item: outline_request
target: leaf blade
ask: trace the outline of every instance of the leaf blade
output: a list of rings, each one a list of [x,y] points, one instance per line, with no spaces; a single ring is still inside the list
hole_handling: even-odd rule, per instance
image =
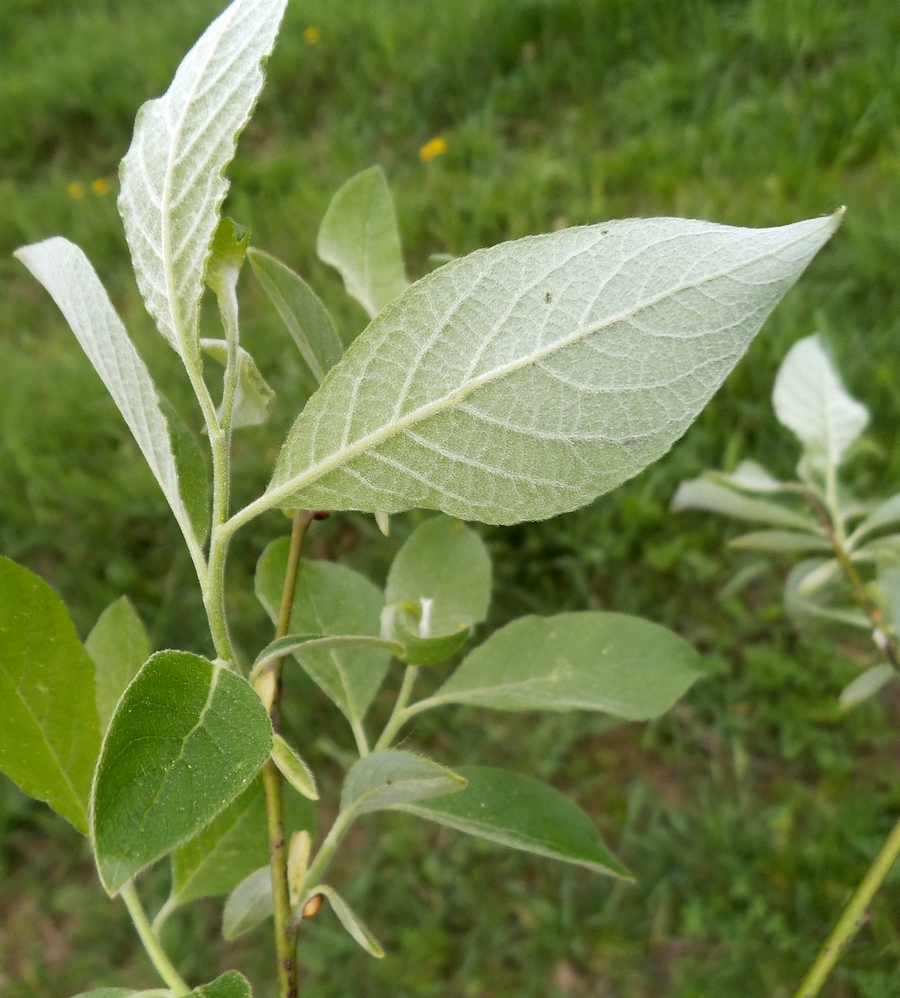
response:
[[[151,653],[150,643],[142,622],[127,597],[123,595],[104,610],[85,642],[85,646],[95,665],[95,680],[97,707],[101,732],[105,732],[119,700],[127,687]]]
[[[272,914],[274,907],[272,888],[271,871],[267,864],[249,875],[234,889],[227,900],[224,908],[222,933],[225,940],[230,941],[251,930]]]
[[[391,749],[374,752],[358,760],[347,773],[341,795],[341,809],[359,815],[392,807],[401,803],[410,803],[430,797],[457,792],[465,786],[465,780],[450,770],[426,758],[404,751]]]

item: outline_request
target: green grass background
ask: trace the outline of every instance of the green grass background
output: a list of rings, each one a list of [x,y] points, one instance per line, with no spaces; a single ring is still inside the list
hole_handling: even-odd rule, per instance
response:
[[[380,0],[293,0],[269,72],[269,85],[239,148],[226,211],[252,229],[254,243],[288,260],[317,286],[348,339],[365,321],[314,253],[315,233],[331,194],[351,173],[379,161],[391,178],[411,275],[427,273],[431,253],[461,253],[511,237],[615,217],[675,214],[745,225],[779,224],[848,206],[845,224],[777,311],[719,395],[670,455],[629,484],[581,511],[543,524],[482,531],[497,564],[492,627],[520,613],[596,607],[642,614],[676,629],[707,654],[709,675],[672,715],[651,726],[619,725],[581,714],[511,716],[451,710],[421,718],[409,742],[446,762],[504,764],[551,781],[585,806],[638,880],[624,886],[393,816],[373,816],[355,831],[332,877],[390,951],[379,963],[359,951],[327,912],[310,924],[302,945],[308,998],[775,998],[788,997],[900,809],[900,698],[891,693],[841,718],[835,696],[871,654],[839,630],[798,634],[780,612],[781,562],[732,598],[716,595],[744,560],[725,548],[734,528],[700,514],[672,516],[666,509],[679,479],[752,456],[789,475],[798,453],[774,422],[769,399],[774,371],[792,341],[815,330],[824,334],[852,390],[872,408],[873,424],[850,469],[864,494],[888,495],[900,485],[898,354],[900,319],[900,7],[892,0]],[[83,635],[109,601],[128,592],[159,646],[210,650],[190,565],[162,498],[116,411],[44,292],[9,255],[16,246],[61,232],[87,250],[155,375],[196,428],[185,380],[139,303],[114,205],[116,173],[139,104],[163,91],[183,53],[222,5],[218,0],[162,0],[157,5],[88,0],[6,0],[0,12],[0,549],[48,578],[67,602]],[[0,796],[0,992],[6,998],[64,998],[94,983],[157,986],[120,906],[101,895],[85,844],[50,813],[3,783]],[[246,342],[279,394],[271,423],[240,433],[236,499],[259,494],[289,421],[302,404],[298,364],[267,303],[248,280],[241,288]],[[271,995],[269,928],[227,946],[217,941],[218,903],[201,902],[174,916],[164,938],[186,975],[197,982],[235,964]],[[891,877],[871,918],[824,992],[831,998],[900,997],[900,878]],[[381,581],[392,554],[420,516],[399,517],[387,542],[367,518],[346,514],[314,529],[313,554],[340,558]],[[288,718],[326,784],[326,814],[333,805],[348,734],[314,690],[297,683]],[[247,585],[258,553],[287,523],[276,513],[256,521],[237,538],[229,583],[239,639],[250,650],[267,641],[267,625]],[[423,164],[417,150],[435,135],[447,139],[447,154]],[[167,874],[160,867],[147,879],[148,898],[163,899]]]

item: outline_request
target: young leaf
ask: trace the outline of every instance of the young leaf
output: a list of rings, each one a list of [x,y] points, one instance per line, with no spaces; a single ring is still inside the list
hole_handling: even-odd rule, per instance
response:
[[[321,894],[327,897],[335,914],[344,928],[361,947],[371,955],[379,959],[385,956],[384,950],[372,933],[336,890],[325,884],[319,884],[309,890],[307,898]]]
[[[120,697],[150,655],[151,650],[148,637],[140,619],[127,597],[122,596],[104,610],[85,642],[85,646],[94,663],[96,672],[95,678],[96,700],[101,732],[105,732]]]
[[[291,634],[346,635],[380,636],[380,616],[383,604],[382,593],[363,576],[343,566],[331,563],[302,561],[299,570],[290,627]],[[332,649],[326,650],[298,650],[294,655],[303,667],[353,724],[361,720],[383,681],[390,658],[390,652],[381,648],[353,649]],[[256,594],[274,622],[278,615],[290,540],[283,538],[273,542],[265,549],[258,562],[256,576]]]
[[[502,524],[541,519],[579,507],[629,478],[662,455],[688,427],[742,355],[765,318],[838,225],[839,215],[773,229],[751,230],[678,219],[629,220],[561,231],[481,250],[430,273],[386,307],[353,344],[296,420],[280,455],[270,486],[254,509],[282,506],[396,512],[414,507],[438,508],[456,517]]]
[[[250,248],[247,253],[254,273],[282,319],[297,346],[317,385],[321,383],[327,373],[343,356],[343,345],[324,306],[316,294],[301,277],[274,257],[262,251]]]
[[[275,394],[263,377],[251,355],[243,347],[238,347],[238,379],[236,385],[232,417],[232,428],[254,425],[262,425],[268,418],[270,405]],[[219,339],[204,339],[199,340],[203,351],[224,366],[227,362],[228,351],[227,342]]]
[[[100,748],[100,735],[95,698],[93,662],[76,635],[75,628],[61,600],[39,576],[5,558],[0,558],[0,769],[32,797],[46,802],[80,831],[88,833],[88,804],[93,770]]]
[[[461,703],[504,710],[540,709],[551,710],[585,709],[602,711],[630,720],[652,719],[666,712],[700,675],[700,658],[686,642],[664,627],[639,618],[608,612],[575,612],[548,617],[524,616],[500,629],[466,657],[454,673],[433,696],[417,705],[422,709],[446,703]]]
[[[470,634],[470,628],[465,627],[448,634],[439,634],[433,637],[422,637],[420,632],[429,630],[427,625],[431,601],[426,599],[415,604],[403,603],[386,607],[382,617],[383,629],[395,636],[401,645],[399,656],[405,663],[412,665],[430,665],[445,661],[465,644]],[[419,612],[415,615],[411,612],[411,608]]]
[[[491,564],[489,554],[477,533],[459,522],[447,517],[435,517],[425,522],[412,533],[393,560],[387,579],[385,597],[387,604],[428,602],[428,621],[423,618],[420,634],[422,638],[448,634],[468,628],[486,619],[491,593]]]
[[[772,493],[782,491],[796,491],[799,487],[796,483],[780,481],[770,474],[765,468],[753,461],[745,460],[740,463],[733,473],[715,472],[711,474],[713,480],[721,479],[724,483],[740,489],[753,492]]]
[[[456,771],[468,781],[466,788],[458,793],[428,801],[397,805],[397,809],[509,847],[579,865],[598,873],[630,879],[630,874],[608,850],[594,824],[580,808],[558,791],[534,779],[504,770],[478,766],[464,766]]]
[[[237,282],[247,251],[250,237],[249,230],[226,217],[219,222],[213,237],[205,269],[205,282],[219,298],[226,296],[230,298],[235,295]]]
[[[251,786],[216,818],[192,838],[177,848],[172,855],[172,887],[169,905],[174,907],[202,897],[227,895],[248,875],[268,861],[269,851],[265,797],[261,781],[256,779]],[[307,800],[286,794],[284,801],[286,830],[315,829],[315,815]]]
[[[840,695],[839,700],[840,707],[846,710],[868,699],[876,693],[888,682],[896,678],[897,674],[892,666],[884,664],[867,669],[846,686]]]
[[[876,558],[877,574],[877,582],[884,596],[884,606],[888,619],[895,629],[900,631],[900,543],[889,544],[889,542],[882,545]]]
[[[196,560],[207,531],[208,507],[205,465],[198,449],[171,406],[157,391],[146,367],[130,340],[90,262],[78,247],[61,237],[56,237],[19,249],[15,254],[50,293],[119,409],[171,507]]]
[[[353,810],[358,815],[459,791],[466,785],[466,781],[455,773],[429,759],[399,750],[387,750],[374,752],[356,762],[347,773],[341,795],[341,811]]]
[[[277,767],[288,783],[304,797],[313,801],[318,800],[319,796],[314,776],[308,765],[299,755],[280,735],[276,733],[272,751],[272,757]]]
[[[185,360],[193,363],[199,352],[198,316],[206,263],[219,219],[219,209],[229,186],[224,172],[234,155],[238,135],[246,123],[263,85],[262,62],[272,49],[287,0],[235,0],[207,29],[181,63],[166,94],[143,105],[138,114],[132,144],[121,164],[119,206],[138,284],[147,308],[162,333]]]
[[[272,750],[272,731],[268,716],[257,694],[244,679],[205,659],[187,652],[167,651],[151,656],[121,698],[105,737],[95,779],[92,799],[91,835],[101,880],[112,895],[131,877],[184,842],[228,806],[252,781]]]
[[[234,890],[228,898],[224,907],[222,933],[225,940],[230,941],[251,930],[273,913],[272,875],[270,867],[266,865],[247,876]]]
[[[833,469],[839,466],[848,448],[860,435],[869,420],[868,410],[847,393],[817,336],[813,335],[798,341],[789,351],[778,372],[773,391],[773,402],[777,418],[783,425],[792,430],[814,457],[819,456]]]
[[[318,234],[317,251],[320,258],[335,267],[342,274],[347,292],[361,303],[371,318],[377,316],[389,302],[402,293],[408,286],[392,197],[382,167],[374,166],[352,177],[335,194],[325,214]]]
[[[228,971],[214,981],[191,991],[186,998],[252,998],[251,986],[244,976],[236,971]]]
[[[834,560],[808,559],[796,564],[789,574],[784,587],[784,605],[788,616],[799,621],[814,618],[825,619],[870,630],[872,625],[867,616],[854,606],[831,606],[836,596],[833,580],[835,576]]]
[[[876,507],[872,512],[859,526],[857,530],[858,536],[862,537],[882,527],[900,522],[900,492]]]
[[[300,652],[308,653],[321,650],[360,649],[378,648],[385,649],[401,658],[404,653],[404,646],[397,641],[367,635],[341,635],[325,636],[313,634],[289,634],[273,641],[262,650],[255,661],[251,673],[251,681],[255,680],[266,665],[276,659]]]
[[[706,477],[700,477],[680,484],[671,504],[672,510],[700,509],[751,522],[760,522],[815,533],[820,530],[812,517],[800,513],[774,502],[748,497]]]
[[[154,989],[137,991],[127,988],[107,987],[77,994],[74,998],[174,998],[173,993],[167,989]]]
[[[740,536],[730,541],[729,546],[744,550],[759,550],[775,552],[831,552],[831,545],[825,537],[806,532],[769,530],[752,532]]]

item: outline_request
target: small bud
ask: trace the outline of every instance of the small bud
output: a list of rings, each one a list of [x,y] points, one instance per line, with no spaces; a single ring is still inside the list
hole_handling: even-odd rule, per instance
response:
[[[276,690],[276,681],[274,673],[270,671],[266,671],[255,680],[254,684],[254,688],[260,697],[267,711],[270,712],[273,704]]]
[[[390,524],[389,514],[379,511],[374,514],[378,526],[381,532],[385,537],[389,536]]]
[[[287,870],[292,905],[296,904],[306,875],[311,849],[311,836],[305,829],[294,833],[291,839],[288,853]]]
[[[312,896],[303,907],[302,916],[305,920],[314,917],[321,909],[324,899],[324,895],[320,893]]]

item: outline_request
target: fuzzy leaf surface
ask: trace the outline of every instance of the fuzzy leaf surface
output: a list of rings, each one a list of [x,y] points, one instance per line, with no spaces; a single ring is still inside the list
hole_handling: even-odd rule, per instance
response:
[[[96,699],[101,732],[105,732],[120,697],[150,655],[150,643],[142,622],[127,597],[122,596],[104,610],[85,642],[85,646],[94,663],[96,672],[95,677]]]
[[[232,418],[232,427],[236,429],[243,426],[260,425],[267,421],[271,402],[275,394],[262,375],[254,359],[244,348],[239,346],[237,350],[238,358],[238,376],[235,393]],[[226,341],[219,339],[204,339],[200,341],[202,350],[223,366],[227,364],[228,349]]]
[[[186,360],[198,357],[198,317],[206,264],[219,219],[219,209],[229,187],[224,171],[234,156],[237,138],[249,118],[264,81],[261,64],[272,50],[287,0],[235,0],[206,30],[182,61],[165,95],[144,104],[137,115],[132,143],[121,164],[119,206],[137,280],[148,311],[173,348]]]
[[[740,358],[764,320],[839,223],[835,215],[778,228],[752,230],[679,219],[629,220],[567,230],[499,245],[451,262],[420,280],[384,309],[348,350],[293,424],[261,505],[396,512],[415,507],[436,508],[463,519],[505,524],[545,518],[579,507],[631,477],[665,453],[685,431]]]
[[[236,971],[228,971],[214,981],[193,990],[189,994],[186,998],[252,998],[252,991],[249,983],[243,975]]]
[[[450,770],[426,758],[407,752],[392,749],[372,753],[356,762],[348,772],[341,794],[341,808],[362,814],[424,799],[460,791],[465,785],[465,780]]]
[[[115,893],[129,878],[185,841],[214,818],[248,787],[269,755],[273,736],[268,716],[257,694],[245,680],[205,659],[186,652],[159,652],[149,659],[120,700],[104,740],[92,797],[91,835],[101,879],[108,892]]]
[[[469,782],[459,793],[413,804],[396,805],[398,809],[498,844],[578,865],[598,873],[631,879],[630,874],[607,848],[591,819],[575,804],[557,790],[537,780],[505,770],[479,766],[462,766],[455,770]]]
[[[5,558],[0,558],[0,769],[32,797],[46,802],[80,831],[87,834],[89,800],[92,775],[100,749],[100,732],[95,699],[93,662],[77,636],[65,606],[49,585],[33,572]]]

